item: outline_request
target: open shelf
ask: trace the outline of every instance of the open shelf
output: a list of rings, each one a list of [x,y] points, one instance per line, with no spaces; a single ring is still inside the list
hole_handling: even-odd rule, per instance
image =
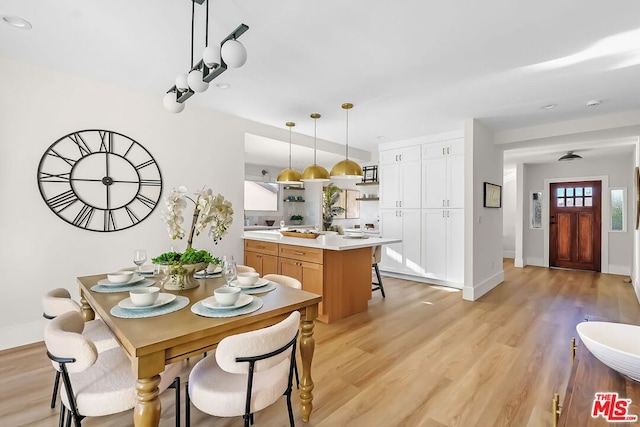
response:
[[[289,186],[285,186],[284,185],[283,190],[294,190],[303,191],[306,190],[302,187]]]
[[[379,197],[374,197],[376,198],[357,198],[354,200],[363,201],[378,201],[379,199]]]
[[[375,185],[379,185],[379,181],[375,181],[371,182],[358,182],[354,184],[357,186],[366,186]]]

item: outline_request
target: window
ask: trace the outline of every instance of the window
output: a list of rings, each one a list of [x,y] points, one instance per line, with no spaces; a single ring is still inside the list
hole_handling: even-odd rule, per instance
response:
[[[542,229],[542,192],[538,191],[531,193],[530,202],[530,228],[535,229]]]
[[[610,222],[611,231],[626,232],[626,211],[625,207],[626,193],[626,188],[610,188],[610,201],[611,205],[610,214],[611,215]]]
[[[567,188],[557,188],[556,193],[556,207],[593,207],[593,187],[569,187]]]
[[[278,211],[278,183],[271,183],[248,181],[244,181],[244,210],[261,211]]]

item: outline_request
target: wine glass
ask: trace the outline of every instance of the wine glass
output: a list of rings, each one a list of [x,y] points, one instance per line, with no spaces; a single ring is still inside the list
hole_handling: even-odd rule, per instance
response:
[[[226,286],[230,286],[231,281],[236,277],[236,264],[232,256],[223,256],[222,265],[222,274],[226,281]]]
[[[133,261],[138,267],[137,271],[141,273],[141,266],[145,263],[147,259],[146,250],[142,249],[136,249],[134,253],[134,256]]]

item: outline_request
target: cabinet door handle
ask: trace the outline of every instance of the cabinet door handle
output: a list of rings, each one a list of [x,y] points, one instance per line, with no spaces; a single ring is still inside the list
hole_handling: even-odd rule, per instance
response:
[[[442,213],[442,217],[445,218],[445,212],[443,209]]]
[[[305,252],[293,251],[294,254],[299,255],[303,255],[304,257],[305,253]]]
[[[451,217],[450,216],[450,212],[451,211],[447,210],[447,218]]]
[[[447,207],[451,206],[450,205],[450,201],[451,200],[447,199]]]
[[[450,147],[447,147],[447,154],[450,154]]]
[[[264,249],[267,247],[261,246],[257,246],[258,249]]]
[[[443,198],[442,203],[443,201],[442,206],[445,207],[445,201]]]
[[[443,147],[442,150],[442,155],[445,155],[445,147]]]
[[[402,201],[399,201],[399,207],[402,207]]]

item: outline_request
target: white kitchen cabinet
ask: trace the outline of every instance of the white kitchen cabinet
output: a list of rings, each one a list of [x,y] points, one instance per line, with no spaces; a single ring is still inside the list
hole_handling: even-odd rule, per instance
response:
[[[422,145],[422,208],[464,208],[464,138],[447,141],[427,144]]]
[[[420,210],[416,209],[383,209],[381,212],[381,229],[383,237],[400,238],[402,242],[382,246],[382,259],[380,265],[381,270],[412,275],[422,275],[421,258],[421,225]]]
[[[453,286],[462,287],[464,280],[464,209],[422,209],[422,237],[423,241],[421,262],[423,269],[424,277],[445,281]]]
[[[421,182],[421,155],[420,146],[414,146],[397,149],[381,151],[380,154],[379,177],[380,183],[380,200],[382,209],[403,209],[420,208]]]

